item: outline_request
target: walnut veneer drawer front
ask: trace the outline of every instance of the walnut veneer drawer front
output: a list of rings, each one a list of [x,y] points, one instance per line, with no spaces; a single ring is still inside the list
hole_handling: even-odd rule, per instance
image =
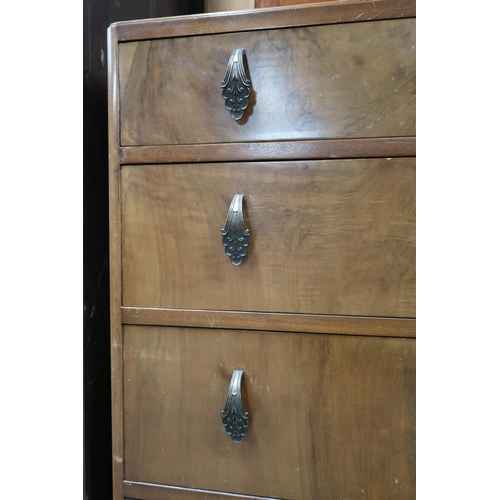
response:
[[[410,136],[415,134],[415,19],[393,19],[379,21],[160,39],[128,42],[119,44],[119,83],[121,103],[121,145],[201,144],[206,143],[354,137]],[[245,48],[248,64],[248,76],[252,82],[248,109],[240,121],[233,120],[226,109],[221,94],[221,85],[231,53],[236,48]]]
[[[390,498],[409,499],[415,496],[415,341],[407,339],[358,337],[306,334],[286,334],[133,326],[125,326],[124,331],[124,479],[130,481],[172,485],[287,499],[308,500],[347,498],[380,499]],[[250,414],[248,432],[241,443],[234,444],[225,432],[221,418],[233,369],[244,370],[242,393],[245,409]]]
[[[383,316],[415,317],[415,158],[384,159],[310,161],[306,162],[124,166],[121,173],[122,205],[123,301],[124,306]],[[251,232],[248,253],[240,267],[232,265],[223,247],[221,234],[232,198],[235,193],[245,193],[244,213],[246,226]]]

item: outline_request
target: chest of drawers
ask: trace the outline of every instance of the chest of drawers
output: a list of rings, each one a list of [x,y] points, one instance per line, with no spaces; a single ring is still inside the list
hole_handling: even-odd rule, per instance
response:
[[[174,499],[281,498],[290,500],[415,498],[415,3],[381,0],[372,2],[339,2],[229,14],[202,15],[116,23],[109,28],[110,249],[114,499]]]

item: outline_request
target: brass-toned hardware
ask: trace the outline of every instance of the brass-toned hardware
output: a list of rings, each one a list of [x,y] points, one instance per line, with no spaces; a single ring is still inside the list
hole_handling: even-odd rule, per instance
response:
[[[232,264],[238,266],[243,262],[243,259],[247,254],[249,243],[250,231],[245,226],[243,218],[243,206],[244,194],[236,194],[233,198],[229,209],[225,226],[221,231],[222,237],[222,242],[225,248],[226,255],[230,257]]]
[[[240,120],[248,106],[248,98],[250,94],[250,88],[251,82],[246,76],[243,62],[245,54],[245,49],[240,48],[233,51],[228,63],[225,76],[222,82],[222,95],[225,101],[225,106],[234,120]]]
[[[249,414],[244,410],[241,394],[241,383],[243,374],[243,370],[234,370],[232,376],[228,391],[227,401],[224,409],[221,413],[222,418],[222,422],[225,428],[226,432],[235,443],[240,443],[247,433],[249,424]]]

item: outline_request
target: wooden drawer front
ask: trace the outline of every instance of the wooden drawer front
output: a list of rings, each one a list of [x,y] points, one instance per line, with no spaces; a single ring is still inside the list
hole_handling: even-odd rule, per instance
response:
[[[415,158],[395,158],[389,159],[342,160],[271,163],[126,166],[122,168],[123,306],[150,307],[406,317],[415,317]],[[233,266],[224,251],[221,234],[232,198],[235,193],[245,193],[246,226],[251,230],[249,252],[240,266]]]
[[[415,135],[415,19],[392,20],[227,34],[197,36],[122,43],[119,47],[119,59],[121,110],[121,145],[190,144],[293,139],[400,136]],[[245,48],[252,87],[249,108],[238,123],[230,117],[221,94],[221,85],[231,51],[237,48]]]
[[[124,458],[125,480],[301,500],[344,498],[382,499],[387,498],[409,499],[415,497],[415,342],[408,339],[244,332],[135,326],[125,326],[124,331]],[[249,432],[240,444],[234,444],[225,432],[221,419],[231,376],[234,369],[244,370],[242,389],[244,405],[250,416]]]

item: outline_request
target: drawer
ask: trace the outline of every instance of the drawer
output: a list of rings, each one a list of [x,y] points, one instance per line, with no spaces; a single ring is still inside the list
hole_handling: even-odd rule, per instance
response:
[[[123,306],[220,310],[402,317],[415,317],[415,158],[410,158],[309,161],[291,162],[123,166],[121,172]],[[235,267],[225,253],[221,234],[232,198],[237,193],[245,194],[243,209],[246,227],[251,231],[248,252],[241,265]]]
[[[124,480],[171,485],[286,499],[309,500],[340,498],[386,498],[409,499],[415,498],[415,340],[400,338],[376,338],[307,334],[284,334],[136,326],[125,326],[123,347],[124,411]],[[232,443],[221,422],[232,370],[243,370],[242,395],[245,409],[249,414],[248,433],[240,443]]]
[[[121,146],[185,144],[301,139],[415,136],[415,19],[394,19],[367,22],[269,30],[124,42],[119,45],[120,133]],[[247,75],[252,82],[248,108],[240,121],[233,120],[226,108],[221,92],[221,85],[231,53],[237,48],[244,48],[247,56]]]

